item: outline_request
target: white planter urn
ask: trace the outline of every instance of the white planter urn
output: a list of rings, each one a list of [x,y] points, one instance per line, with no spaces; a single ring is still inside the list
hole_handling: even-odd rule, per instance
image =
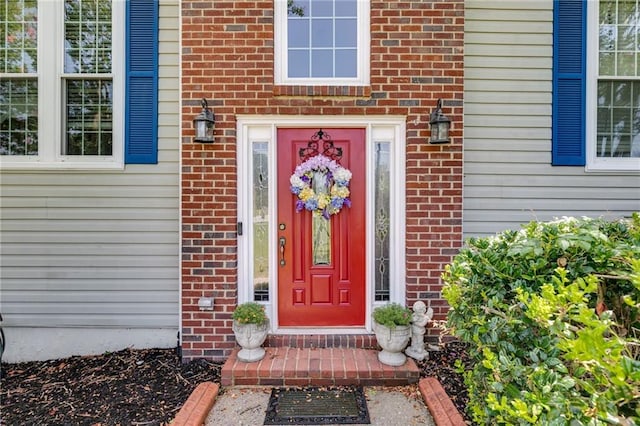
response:
[[[242,349],[238,353],[238,360],[245,362],[253,362],[261,360],[265,354],[265,350],[262,346],[268,334],[270,327],[270,322],[268,318],[265,324],[260,325],[252,324],[239,324],[234,319],[232,327],[236,340]]]
[[[379,361],[386,365],[395,366],[402,366],[406,361],[406,356],[402,351],[405,349],[411,337],[411,326],[397,326],[393,329],[373,321],[373,327],[376,337],[378,343],[382,349],[378,354]]]

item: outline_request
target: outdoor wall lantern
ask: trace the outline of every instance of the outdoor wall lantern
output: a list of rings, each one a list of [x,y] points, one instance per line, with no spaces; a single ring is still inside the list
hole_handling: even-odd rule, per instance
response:
[[[438,99],[437,106],[435,110],[430,115],[430,127],[431,131],[430,144],[441,144],[450,142],[449,135],[449,131],[451,123],[451,120],[442,113],[442,99]]]
[[[207,99],[203,98],[202,101],[202,111],[194,119],[195,136],[194,140],[197,142],[210,143],[214,141],[213,134],[215,120],[214,119],[214,115],[208,107]]]

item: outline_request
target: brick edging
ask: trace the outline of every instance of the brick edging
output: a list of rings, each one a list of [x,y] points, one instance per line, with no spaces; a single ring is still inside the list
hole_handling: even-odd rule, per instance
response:
[[[466,423],[441,385],[437,378],[433,377],[421,378],[418,385],[422,396],[437,426],[466,426]],[[191,394],[176,416],[171,425],[176,426],[199,426],[203,425],[209,413],[213,406],[219,391],[219,385],[212,382],[204,382],[199,384]]]
[[[171,424],[173,426],[199,426],[203,425],[209,413],[213,406],[219,391],[219,385],[212,382],[203,382],[196,387],[180,410]]]
[[[427,377],[419,380],[419,389],[426,404],[437,426],[465,426],[466,423],[445,391],[436,377]]]

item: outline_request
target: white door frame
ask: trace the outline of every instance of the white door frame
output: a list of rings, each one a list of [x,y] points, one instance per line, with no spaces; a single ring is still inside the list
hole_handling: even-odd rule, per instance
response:
[[[269,302],[263,302],[272,325],[272,334],[354,334],[371,332],[371,313],[374,307],[387,302],[374,302],[374,205],[374,150],[370,147],[376,143],[389,143],[391,160],[390,169],[390,215],[390,301],[404,304],[406,291],[405,244],[405,215],[406,209],[405,174],[406,116],[323,116],[249,115],[237,115],[237,170],[238,222],[242,224],[242,235],[238,235],[238,304],[253,300],[253,258],[252,201],[253,189],[252,172],[253,168],[252,143],[268,143],[268,166],[269,182],[268,186],[269,212],[268,230],[269,248],[268,260],[269,268]],[[277,170],[276,141],[278,128],[337,128],[365,128],[367,190],[366,223],[367,236],[366,259],[366,310],[364,327],[326,328],[284,328],[279,326],[276,313],[278,296],[277,275],[277,187],[276,182]]]

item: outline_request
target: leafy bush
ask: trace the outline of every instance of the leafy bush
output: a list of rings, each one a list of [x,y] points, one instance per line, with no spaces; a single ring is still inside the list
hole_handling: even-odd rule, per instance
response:
[[[373,312],[373,319],[379,324],[381,324],[393,329],[397,326],[405,326],[410,324],[412,315],[412,311],[409,309],[397,303],[389,303],[389,304],[375,308]]]
[[[232,319],[241,324],[252,324],[261,325],[267,322],[267,317],[264,306],[256,302],[247,302],[242,304],[238,305],[232,314]]]
[[[545,223],[531,222],[519,231],[506,231],[492,238],[471,239],[442,275],[446,285],[442,293],[450,305],[447,324],[455,335],[471,345],[470,354],[476,362],[466,377],[470,398],[469,411],[476,422],[483,424],[538,424],[553,425],[576,424],[640,424],[640,370],[638,334],[640,330],[640,215],[634,214],[632,220],[611,222],[600,219],[570,218]]]

